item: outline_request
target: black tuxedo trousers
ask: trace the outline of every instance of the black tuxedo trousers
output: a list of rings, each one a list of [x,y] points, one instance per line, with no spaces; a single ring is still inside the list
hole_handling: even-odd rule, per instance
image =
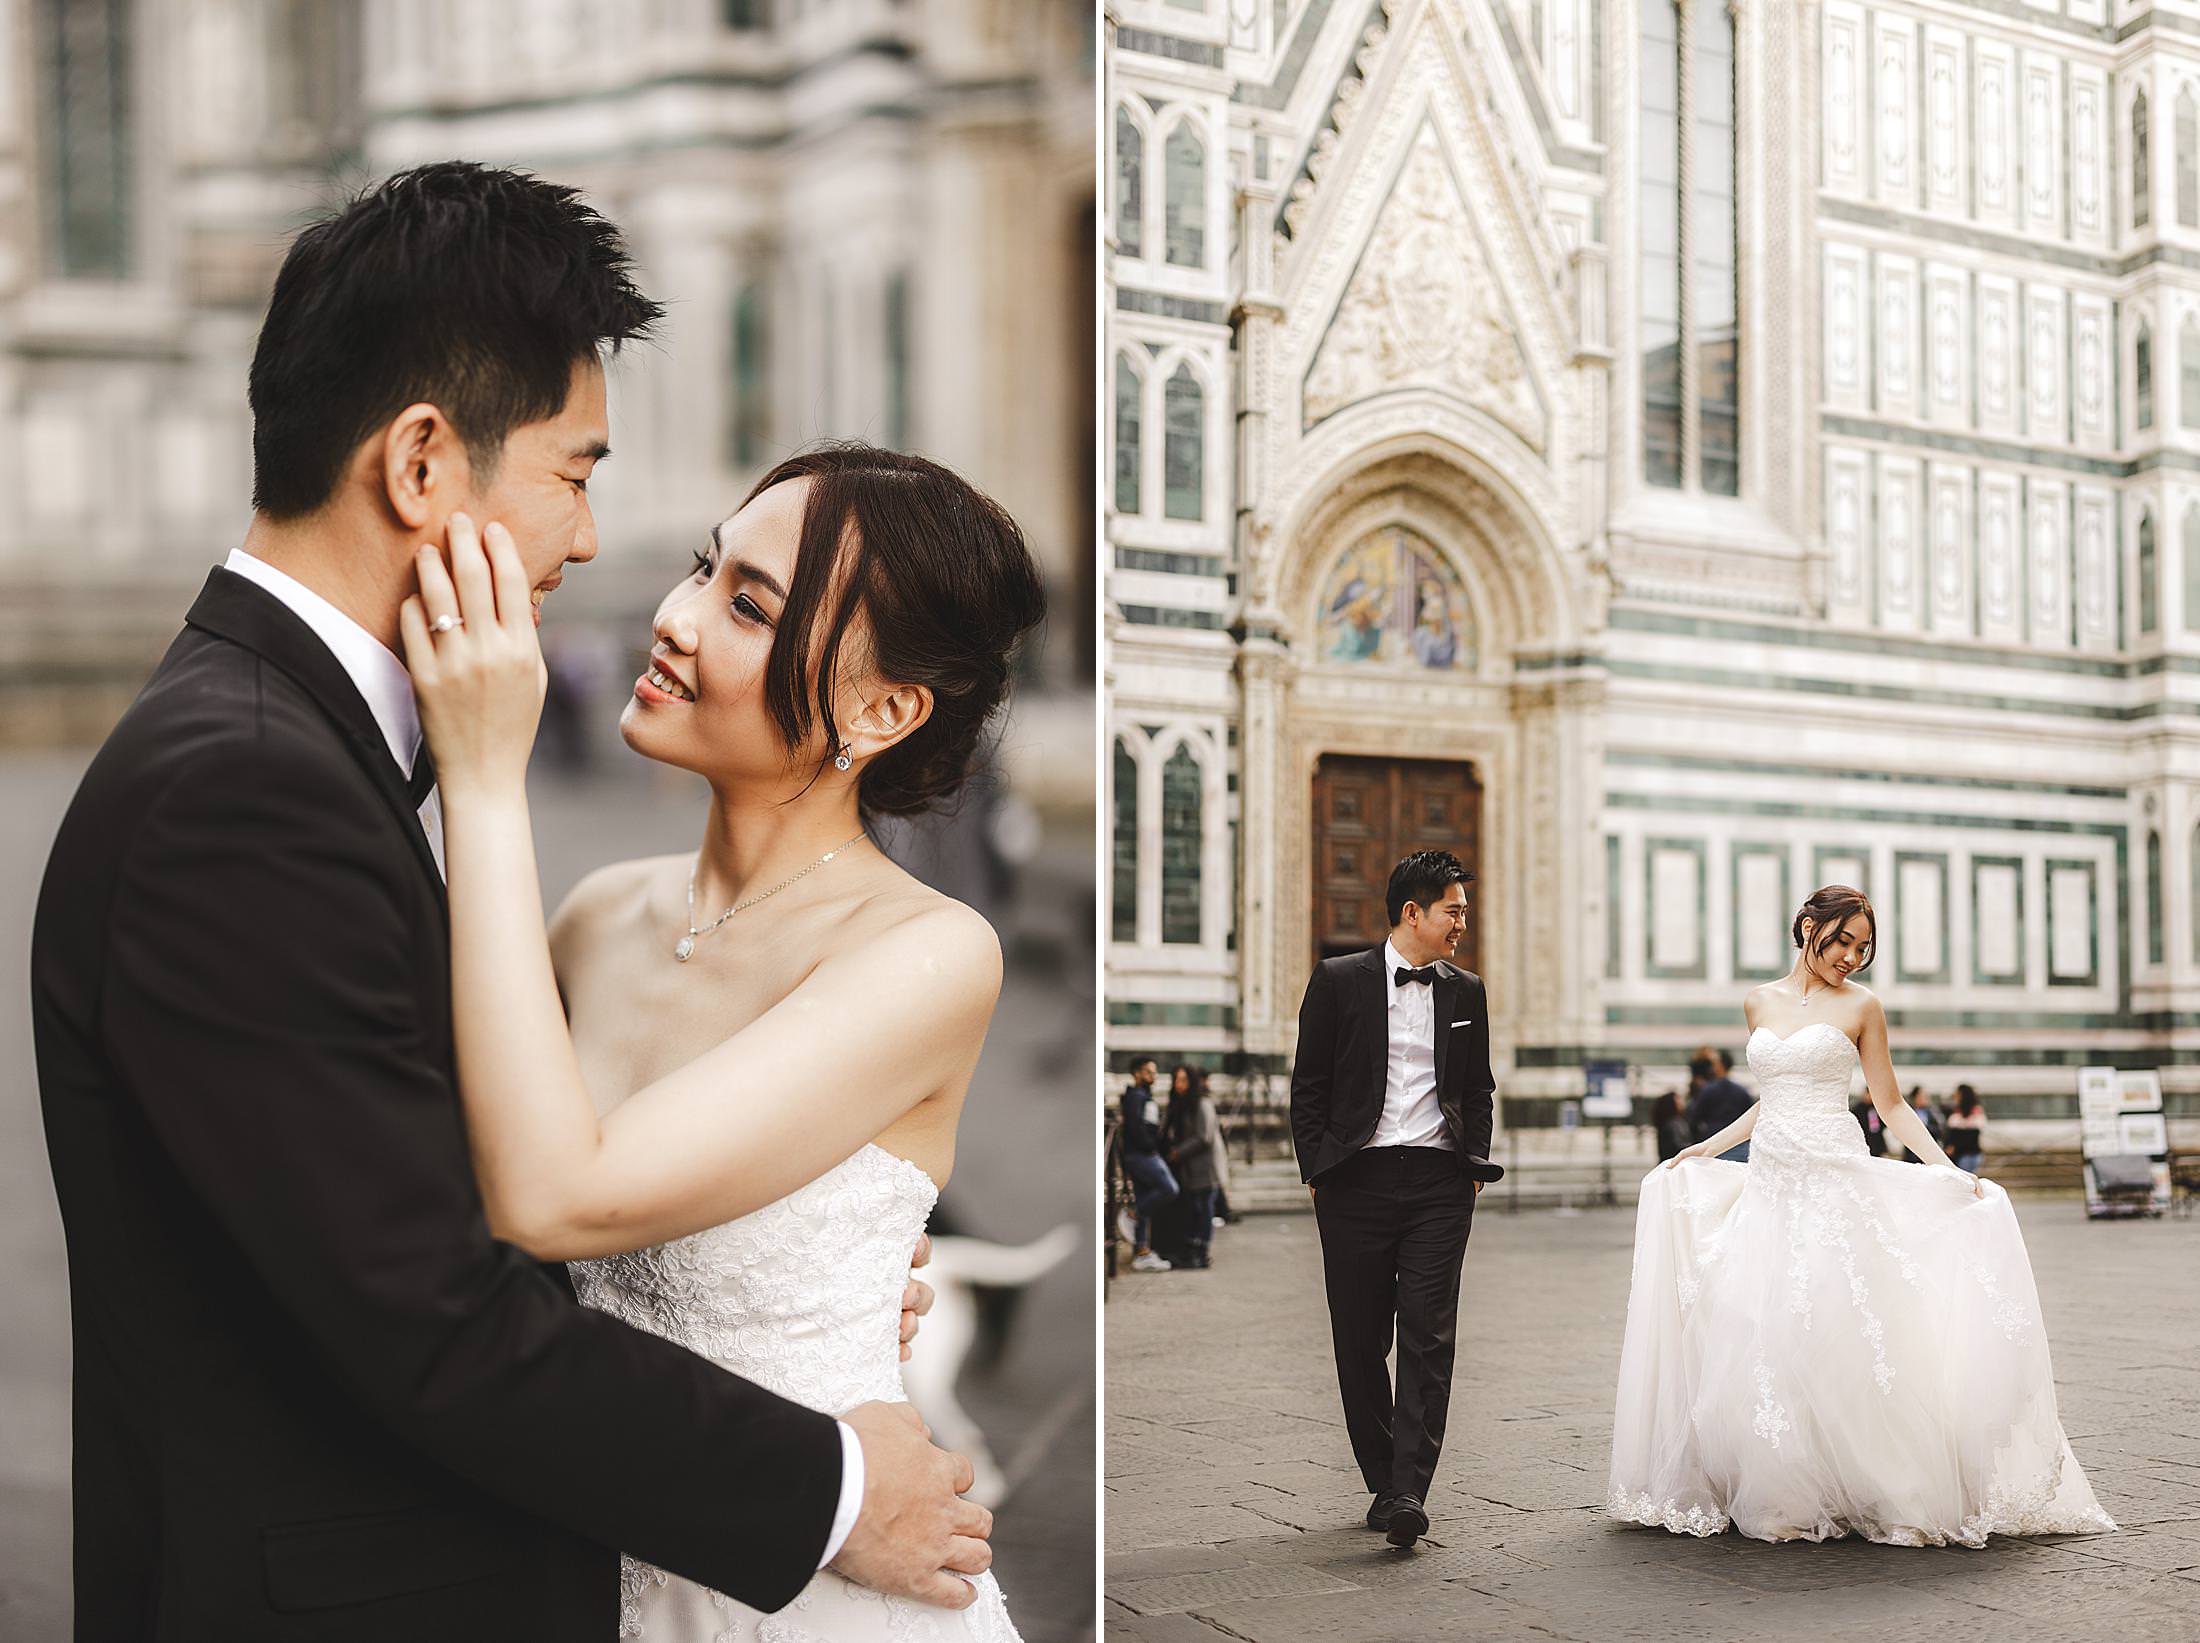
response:
[[[1446,1430],[1463,1256],[1471,1228],[1475,1191],[1449,1151],[1423,1147],[1384,1147],[1364,1150],[1326,1173],[1315,1188],[1315,1205],[1341,1397],[1353,1453],[1369,1492],[1407,1494],[1426,1502]],[[1396,1388],[1387,1361],[1395,1332]]]
[[[599,1643],[617,1633],[617,1551],[625,1550],[765,1609],[788,1603],[815,1571],[838,1498],[841,1450],[832,1420],[753,1387],[683,1349],[576,1305],[564,1274],[491,1237],[474,1182],[453,1075],[446,918],[441,884],[400,774],[362,697],[313,631],[261,587],[217,569],[158,671],[92,762],[61,827],[42,888],[32,943],[33,1023],[49,1155],[67,1241],[73,1302],[75,1635],[86,1643],[339,1639],[344,1643]]]

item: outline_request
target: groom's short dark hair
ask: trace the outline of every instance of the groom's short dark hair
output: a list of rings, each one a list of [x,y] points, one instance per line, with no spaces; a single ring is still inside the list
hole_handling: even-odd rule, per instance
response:
[[[570,189],[515,171],[450,160],[393,175],[297,236],[278,274],[250,371],[256,509],[278,520],[312,514],[331,499],[351,452],[410,403],[433,403],[449,418],[476,467],[490,473],[512,429],[556,414],[566,403],[575,364],[646,334],[663,311],[637,289],[620,232]]]
[[[1475,877],[1453,853],[1439,850],[1425,850],[1410,854],[1399,861],[1390,876],[1386,889],[1386,908],[1390,927],[1394,928],[1401,922],[1405,905],[1409,902],[1427,908],[1440,901],[1452,883],[1472,883]]]

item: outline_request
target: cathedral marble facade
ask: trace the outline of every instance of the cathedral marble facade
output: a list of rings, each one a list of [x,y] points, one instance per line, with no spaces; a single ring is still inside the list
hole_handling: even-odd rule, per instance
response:
[[[0,0],[0,492],[0,740],[68,740],[101,733],[157,655],[204,574],[243,534],[251,484],[245,372],[269,283],[295,228],[368,179],[451,155],[523,167],[581,187],[628,235],[646,288],[669,307],[660,340],[626,353],[611,375],[616,455],[594,488],[603,551],[559,600],[560,614],[629,625],[650,610],[691,547],[770,462],[814,437],[860,437],[937,456],[998,496],[1025,526],[1058,610],[1089,611],[1095,590],[1090,476],[1093,18],[1073,0],[149,0]],[[1055,622],[1042,673],[1075,718],[1092,663],[1088,621]],[[1082,755],[1051,761],[1090,793]]]
[[[1740,995],[1789,966],[1791,912],[1815,884],[1851,881],[1873,895],[1898,1073],[1940,1091],[1966,1079],[2012,1114],[2072,1113],[2079,1065],[2159,1066],[2171,1091],[2200,1091],[2200,12],[2200,3],[2114,0],[1111,0],[1104,83],[1107,567],[1107,1046],[1271,1076],[1288,1064],[1300,994],[1315,958],[1379,935],[1381,874],[1404,848],[1457,841],[1477,874],[1471,965],[1488,978],[1500,1087],[1525,1098],[1578,1095],[1585,1060],[1625,1060],[1666,1086],[1695,1043],[1741,1044]]]

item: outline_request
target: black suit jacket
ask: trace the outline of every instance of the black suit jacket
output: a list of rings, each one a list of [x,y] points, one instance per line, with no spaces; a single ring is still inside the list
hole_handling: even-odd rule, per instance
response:
[[[1312,1182],[1366,1146],[1381,1119],[1389,1053],[1387,988],[1383,971],[1384,947],[1321,961],[1312,974],[1301,1008],[1291,1090],[1291,1122],[1302,1179]],[[1463,1172],[1476,1179],[1494,1182],[1504,1171],[1487,1159],[1493,1127],[1494,1079],[1490,1068],[1486,991],[1480,977],[1439,960],[1434,988],[1434,1060],[1439,1106]]]
[[[1706,1082],[1690,1103],[1687,1115],[1692,1135],[1696,1141],[1703,1141],[1718,1133],[1745,1113],[1754,1103],[1754,1098],[1730,1077],[1722,1076]]]
[[[159,669],[90,765],[53,846],[33,932],[33,1021],[50,1161],[67,1237],[73,1298],[76,1634],[79,1639],[548,1639],[595,1643],[616,1633],[618,1548],[768,1609],[787,1603],[814,1573],[837,1501],[841,1450],[832,1420],[757,1389],[680,1348],[577,1305],[564,1273],[491,1238],[478,1197],[453,1078],[446,917],[442,887],[399,771],[357,688],[310,629],[264,589],[216,569]]]

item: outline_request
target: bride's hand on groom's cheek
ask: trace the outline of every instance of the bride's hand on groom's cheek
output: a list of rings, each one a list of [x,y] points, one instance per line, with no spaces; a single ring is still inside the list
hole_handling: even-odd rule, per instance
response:
[[[841,1417],[856,1433],[864,1456],[864,1491],[857,1521],[832,1566],[846,1578],[873,1590],[959,1610],[975,1600],[975,1590],[966,1578],[990,1568],[992,1513],[960,1496],[975,1481],[968,1459],[932,1446],[928,1430],[910,1405],[875,1403],[863,1404]]]
[[[414,556],[419,588],[400,608],[400,633],[440,786],[446,792],[502,781],[522,781],[539,719],[547,676],[536,631],[528,579],[508,530],[494,522],[482,533],[467,515],[454,513],[448,525],[449,563],[434,544],[424,544]]]

